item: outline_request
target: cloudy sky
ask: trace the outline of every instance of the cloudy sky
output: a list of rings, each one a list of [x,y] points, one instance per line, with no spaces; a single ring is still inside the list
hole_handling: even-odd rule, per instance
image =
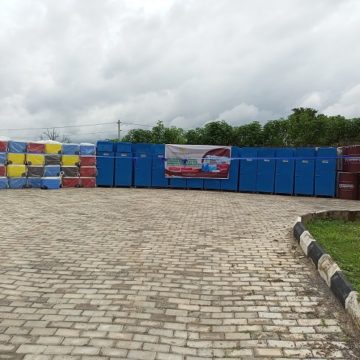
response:
[[[263,121],[288,115],[293,106],[311,106],[329,114],[340,114],[350,117],[360,116],[360,0],[354,0],[87,0],[0,0],[0,135],[30,139],[38,138],[42,130],[9,131],[4,129],[62,126],[115,122],[112,124],[65,129],[60,132],[71,135],[73,140],[97,139],[116,136],[116,120],[152,126],[159,118],[167,124],[189,128],[199,126],[210,120],[224,119],[233,124],[242,124],[255,120]],[[123,124],[124,132],[134,126]]]

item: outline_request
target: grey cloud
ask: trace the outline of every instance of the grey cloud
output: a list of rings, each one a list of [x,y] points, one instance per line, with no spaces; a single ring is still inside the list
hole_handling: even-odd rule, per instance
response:
[[[271,2],[264,0],[224,1],[206,0],[158,0],[150,2],[146,0],[66,0],[58,2],[39,0],[3,0],[0,15],[0,64],[0,128],[64,125],[121,120],[152,125],[160,118],[170,125],[189,127],[200,126],[210,120],[222,118],[236,125],[255,120],[264,121],[286,115],[295,106],[312,106],[329,113],[341,113],[347,116],[360,116],[358,103],[360,80],[360,51],[356,46],[360,29],[360,3],[356,0],[276,0]],[[116,126],[73,129],[72,134],[76,139],[116,136]],[[17,135],[31,137],[32,132]],[[99,134],[88,133],[105,131]]]

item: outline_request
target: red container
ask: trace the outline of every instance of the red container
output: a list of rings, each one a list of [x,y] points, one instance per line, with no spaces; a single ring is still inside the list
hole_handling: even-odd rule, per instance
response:
[[[80,166],[95,166],[96,164],[96,156],[80,156]]]
[[[338,179],[337,183],[338,188],[337,190],[338,198],[343,199],[354,200],[358,200],[359,183],[358,181],[359,177],[357,173],[339,172],[338,175]]]
[[[8,144],[8,142],[6,141],[0,140],[0,152],[7,152]]]
[[[92,166],[91,168],[90,166],[88,167],[81,166],[80,169],[80,177],[96,177],[97,173],[97,171],[96,167]]]
[[[96,178],[94,177],[80,177],[80,187],[87,188],[95,188],[96,186]]]
[[[30,153],[41,154],[45,153],[45,144],[37,143],[31,143],[31,142],[27,144],[27,152]]]
[[[353,146],[349,146],[343,147],[343,156],[349,156],[349,158],[344,158],[343,165],[343,171],[346,172],[351,172],[355,173],[356,172],[360,172],[360,145],[351,145]]]
[[[77,177],[67,177],[69,178],[63,177],[62,180],[62,186],[65,188],[72,188],[79,187],[80,185],[80,179]]]
[[[6,176],[6,166],[0,165],[0,177],[2,177]]]

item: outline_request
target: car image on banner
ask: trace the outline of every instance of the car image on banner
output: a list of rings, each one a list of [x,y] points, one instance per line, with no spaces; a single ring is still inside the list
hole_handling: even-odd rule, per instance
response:
[[[231,157],[231,147],[225,146],[199,145],[171,145],[167,144],[165,150],[165,176],[168,178],[179,178],[228,179]]]

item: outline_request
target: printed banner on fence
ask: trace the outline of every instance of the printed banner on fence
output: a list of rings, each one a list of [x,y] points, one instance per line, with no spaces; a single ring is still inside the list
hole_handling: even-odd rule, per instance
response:
[[[168,178],[178,178],[227,179],[229,178],[229,172],[231,156],[231,147],[222,146],[200,145],[166,145],[165,154],[165,176]]]

